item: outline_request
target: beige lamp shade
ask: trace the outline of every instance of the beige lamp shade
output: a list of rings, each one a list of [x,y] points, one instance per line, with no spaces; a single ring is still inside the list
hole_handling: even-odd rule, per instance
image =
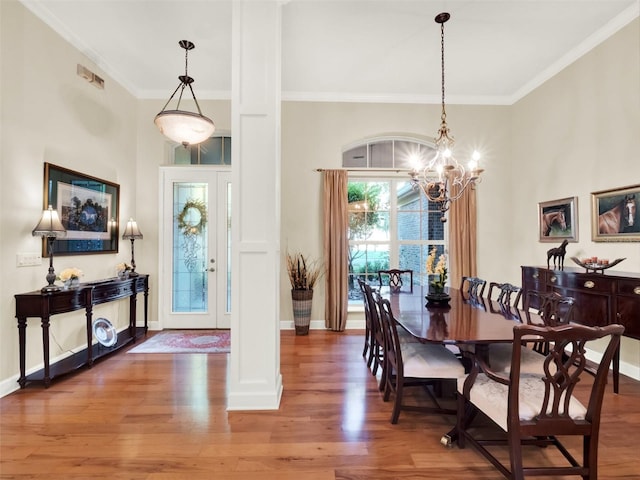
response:
[[[42,216],[35,228],[33,229],[32,234],[34,236],[49,237],[53,237],[57,238],[66,236],[66,230],[59,219],[58,212],[49,205],[47,209],[43,211]]]
[[[123,239],[132,239],[130,240],[138,239],[142,239],[143,235],[139,229],[136,222],[131,218],[127,223],[126,227],[122,236]]]

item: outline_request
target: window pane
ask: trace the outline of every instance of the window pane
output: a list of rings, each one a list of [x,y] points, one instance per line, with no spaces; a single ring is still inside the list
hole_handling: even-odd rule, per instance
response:
[[[200,164],[217,165],[222,164],[222,137],[212,137],[199,144],[200,158]]]
[[[413,270],[414,274],[413,281],[414,285],[420,285],[420,280],[421,265],[422,263],[421,258],[422,246],[413,244],[409,245],[405,244],[399,244],[399,268],[404,270],[407,269]]]
[[[393,167],[393,145],[392,141],[384,141],[369,145],[370,151],[370,168],[389,168]]]
[[[207,245],[207,219],[202,217],[203,210],[199,205],[206,205],[208,201],[208,187],[206,183],[174,183],[173,194],[173,212],[174,216],[173,235],[173,280],[172,284],[173,312],[207,312],[208,306],[208,277],[206,273]]]
[[[223,146],[224,149],[223,154],[223,163],[226,165],[231,165],[231,138],[229,137],[224,137]]]
[[[421,216],[419,212],[405,212],[399,211],[397,214],[397,238],[400,240],[421,240]]]
[[[366,156],[367,146],[363,145],[352,149],[347,151],[343,153],[343,167],[350,168],[367,168],[367,160]]]

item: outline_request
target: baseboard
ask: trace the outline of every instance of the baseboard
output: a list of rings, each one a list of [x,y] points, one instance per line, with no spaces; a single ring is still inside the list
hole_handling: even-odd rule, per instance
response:
[[[346,325],[345,330],[365,330],[365,322],[364,318],[359,320],[348,320]],[[311,320],[309,328],[311,330],[326,330],[325,321],[323,320]],[[294,320],[281,320],[280,323],[280,330],[295,330]]]

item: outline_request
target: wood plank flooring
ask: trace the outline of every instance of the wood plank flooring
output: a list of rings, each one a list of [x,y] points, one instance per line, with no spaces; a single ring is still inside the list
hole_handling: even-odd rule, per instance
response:
[[[450,479],[496,480],[503,477],[472,448],[445,448],[439,438],[455,423],[452,417],[402,412],[398,425],[390,425],[391,404],[383,402],[376,383],[362,358],[363,332],[340,333],[313,331],[304,338],[286,330],[281,337],[281,364],[284,392],[279,411],[227,412],[225,396],[226,354],[128,354],[124,351],[78,373],[54,383],[49,389],[30,387],[0,399],[0,479],[136,479],[155,480],[176,479],[329,480]],[[640,383],[622,376],[619,396],[606,389],[600,444],[600,479],[639,479],[640,469],[637,453],[640,442]],[[552,449],[536,449],[529,458],[545,458],[551,455]],[[411,400],[428,403],[425,393],[417,392]],[[572,451],[581,452],[577,442]]]

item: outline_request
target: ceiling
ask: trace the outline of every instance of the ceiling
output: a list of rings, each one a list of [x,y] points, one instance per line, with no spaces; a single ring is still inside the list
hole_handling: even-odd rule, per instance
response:
[[[284,100],[438,103],[441,97],[440,52],[440,27],[433,19],[439,12],[448,11],[452,17],[445,25],[446,103],[493,104],[511,104],[639,16],[640,0],[459,0],[385,1],[351,0],[284,0],[282,10],[282,96]],[[198,99],[231,99],[231,31],[232,1],[226,0],[20,0],[25,5],[136,97],[167,99],[178,84],[177,76],[184,73],[184,51],[177,45],[180,39],[192,40],[197,47],[189,53],[189,75],[195,78],[194,89]]]

